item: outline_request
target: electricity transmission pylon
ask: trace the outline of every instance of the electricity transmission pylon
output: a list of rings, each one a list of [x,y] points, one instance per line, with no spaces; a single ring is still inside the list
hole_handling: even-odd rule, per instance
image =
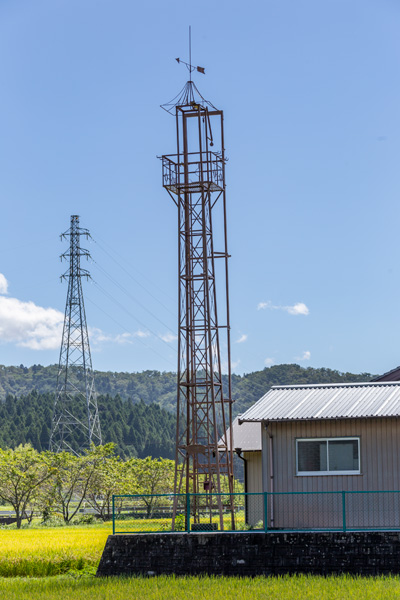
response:
[[[190,79],[176,98],[162,107],[175,117],[177,147],[176,154],[162,156],[163,185],[177,206],[179,215],[179,318],[176,452],[174,493],[207,494],[206,506],[202,497],[191,496],[191,513],[194,523],[202,523],[201,516],[206,510],[210,523],[216,516],[220,529],[224,529],[221,491],[229,491],[228,504],[231,517],[230,527],[234,528],[232,439],[227,440],[227,430],[232,431],[231,369],[228,282],[228,255],[227,242],[223,113],[202,97],[190,75]],[[221,345],[227,357],[227,396],[223,391]],[[190,63],[185,63],[189,70],[204,73],[204,68],[194,67]],[[174,529],[178,501],[176,495],[172,521]],[[216,278],[218,269],[218,306],[221,320],[218,320]],[[213,232],[214,219],[219,227]],[[215,250],[215,244],[220,244],[220,251]]]
[[[57,379],[57,383],[50,441],[50,448],[53,452],[68,451],[79,454],[93,443],[97,445],[102,443],[100,424],[97,403],[82,289],[82,277],[90,278],[89,271],[81,267],[80,262],[81,257],[90,258],[90,252],[80,246],[80,236],[90,237],[89,230],[79,227],[79,215],[72,215],[70,229],[61,235],[61,239],[70,239],[70,250],[61,255],[61,260],[69,258],[69,270],[62,275],[61,279],[68,279],[68,289]]]

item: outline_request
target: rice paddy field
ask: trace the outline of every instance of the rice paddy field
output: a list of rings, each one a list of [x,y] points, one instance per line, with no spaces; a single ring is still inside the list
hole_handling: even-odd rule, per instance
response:
[[[0,529],[0,600],[117,600],[140,599],[153,600],[170,599],[217,600],[278,599],[293,600],[308,599],[329,600],[400,599],[400,578],[396,576],[367,578],[345,576],[324,578],[303,576],[240,578],[212,577],[189,577],[179,578],[162,576],[150,578],[143,577],[99,579],[94,577],[107,536],[112,532],[109,525],[92,525],[50,528],[10,529]]]
[[[109,525],[94,525],[81,527],[77,526],[49,528],[9,529],[0,530],[0,577],[17,577],[21,576],[34,577],[44,577],[64,574],[71,571],[84,571],[96,569],[108,535],[113,532]]]

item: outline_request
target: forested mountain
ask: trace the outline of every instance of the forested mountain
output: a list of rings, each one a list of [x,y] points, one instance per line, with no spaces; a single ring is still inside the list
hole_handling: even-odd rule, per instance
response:
[[[94,371],[96,391],[101,395],[119,396],[123,399],[132,399],[134,403],[142,400],[147,404],[155,402],[171,410],[176,398],[176,374],[167,372],[151,371],[137,373],[117,372],[119,373]],[[4,400],[8,394],[19,396],[29,394],[33,389],[41,393],[53,393],[56,385],[58,366],[54,365],[44,367],[40,365],[34,365],[28,368],[22,365],[18,367],[12,366],[7,367],[0,364],[0,400]]]
[[[174,454],[175,428],[175,418],[173,414],[164,410],[157,404],[146,405],[142,400],[134,404],[131,400],[122,400],[119,396],[99,395],[98,400],[99,416],[101,425],[103,444],[114,442],[117,447],[117,453],[126,458],[134,456],[141,458],[148,456],[168,458],[173,458]],[[17,397],[8,395],[5,401],[0,403],[0,448],[15,447],[20,444],[31,443],[34,448],[40,451],[48,450],[54,399],[54,395],[49,393],[40,394],[35,390],[25,396]],[[79,415],[80,408],[76,406],[75,414]]]
[[[282,364],[241,376],[233,374],[232,381],[232,394],[235,401],[234,410],[235,414],[242,412],[249,406],[265,394],[272,385],[278,385],[366,381],[370,380],[373,376],[368,373],[357,374],[345,373],[329,369],[303,368],[296,364]],[[171,372],[148,371],[138,373],[116,372],[105,372],[95,371],[95,384],[97,392],[104,396],[108,395],[113,397],[119,395],[122,400],[131,399],[135,404],[141,400],[146,404],[156,403],[169,411],[174,411],[176,403],[176,374]],[[21,365],[17,367],[0,365],[0,401],[5,399],[8,393],[18,397],[28,394],[35,389],[40,393],[53,393],[56,385],[57,371],[57,365],[46,366],[34,365],[28,368]]]
[[[113,442],[117,444],[117,452],[124,457],[136,456],[141,458],[147,456],[173,458],[175,437],[176,374],[168,372],[146,371],[138,373],[95,372],[95,381],[98,397],[99,413],[104,443]],[[28,368],[22,365],[18,367],[0,366],[0,447],[14,447],[19,444],[29,442],[38,450],[48,449],[57,373],[57,366],[42,367],[38,365]],[[344,373],[328,369],[304,368],[294,364],[272,366],[263,370],[241,376],[233,374],[232,381],[233,410],[234,416],[243,412],[263,395],[274,385],[368,381],[374,376],[367,373],[360,374]]]

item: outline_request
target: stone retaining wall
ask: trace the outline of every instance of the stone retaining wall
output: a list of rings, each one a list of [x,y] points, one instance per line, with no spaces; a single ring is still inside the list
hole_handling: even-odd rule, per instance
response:
[[[157,575],[161,574],[194,575],[203,574],[245,576],[305,573],[324,575],[342,573],[369,575],[389,573],[400,573],[400,532],[267,533],[257,532],[216,533],[201,533],[122,534],[109,536],[97,572],[97,576],[130,575]]]

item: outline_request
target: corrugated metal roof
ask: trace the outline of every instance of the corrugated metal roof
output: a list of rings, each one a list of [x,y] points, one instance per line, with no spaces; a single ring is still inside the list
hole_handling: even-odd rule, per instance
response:
[[[239,421],[240,417],[236,417],[232,424],[233,432],[233,449],[239,448],[243,451],[257,451],[261,450],[261,424],[258,422],[246,422],[240,423]],[[230,445],[230,429],[227,430],[228,448]]]
[[[262,438],[261,431],[261,423],[257,421],[255,422],[245,422],[241,423],[240,421],[241,415],[235,418],[232,425],[233,435],[233,450],[240,449],[247,452],[252,451],[260,451],[262,446],[261,439]],[[230,428],[228,428],[227,435],[228,449],[230,449]],[[218,444],[220,446],[224,445],[222,438],[221,438]]]
[[[302,420],[381,417],[400,416],[400,382],[368,382],[366,383],[327,384],[288,386],[274,386],[257,402],[240,417],[241,422]]]

